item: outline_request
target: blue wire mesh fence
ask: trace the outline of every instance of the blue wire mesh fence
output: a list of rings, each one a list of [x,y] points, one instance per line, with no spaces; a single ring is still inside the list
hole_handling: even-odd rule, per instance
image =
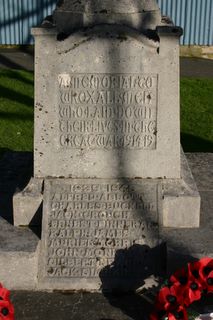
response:
[[[33,44],[33,38],[30,33],[30,28],[34,26],[38,26],[44,18],[52,12],[55,7],[57,0],[0,0],[0,44]],[[213,45],[213,0],[157,0],[163,15],[167,15],[173,20],[176,25],[183,27],[184,31],[184,35],[181,40],[181,44],[188,45]]]

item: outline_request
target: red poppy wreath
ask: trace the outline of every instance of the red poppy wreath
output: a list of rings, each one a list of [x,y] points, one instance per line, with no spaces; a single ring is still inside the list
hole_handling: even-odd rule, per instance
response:
[[[0,284],[0,320],[14,320],[14,308],[10,300],[10,292]]]
[[[188,264],[186,268],[182,268],[176,272],[169,278],[168,285],[162,288],[159,292],[156,298],[154,309],[150,316],[150,320],[159,320],[167,318],[169,320],[188,320],[186,308],[195,301],[199,300],[204,294],[208,294],[213,292],[213,259],[209,258],[204,258],[200,260],[189,264]]]

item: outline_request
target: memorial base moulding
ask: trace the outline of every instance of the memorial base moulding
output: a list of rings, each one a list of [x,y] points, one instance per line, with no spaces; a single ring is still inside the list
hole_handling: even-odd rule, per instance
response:
[[[78,290],[93,290],[108,289],[131,290],[145,285],[144,280],[152,276],[162,274],[166,267],[161,262],[166,260],[166,254],[165,247],[159,238],[159,228],[166,227],[184,228],[199,227],[199,220],[200,198],[184,157],[182,161],[182,179],[171,180],[155,179],[46,179],[44,189],[44,201],[41,248],[39,264],[39,289]],[[188,202],[188,211],[182,209]]]

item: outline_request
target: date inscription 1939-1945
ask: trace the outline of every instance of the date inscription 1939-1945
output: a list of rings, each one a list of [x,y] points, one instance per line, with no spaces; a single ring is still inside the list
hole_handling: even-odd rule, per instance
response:
[[[45,217],[45,224],[44,222],[46,243],[45,273],[48,278],[65,278],[98,277],[99,273],[104,267],[113,263],[117,251],[121,249],[127,249],[135,245],[151,245],[156,236],[157,230],[155,227],[157,219],[157,190],[155,185],[146,184],[138,185],[131,185],[117,181],[106,182],[94,181],[67,181],[65,184],[58,180],[49,182],[48,209],[48,213]],[[131,272],[136,273],[141,272],[138,268],[138,264],[127,258],[127,263],[131,263]],[[125,272],[125,268],[121,267],[115,272],[119,271],[119,276],[126,276]],[[146,214],[150,217],[149,221],[146,220]]]

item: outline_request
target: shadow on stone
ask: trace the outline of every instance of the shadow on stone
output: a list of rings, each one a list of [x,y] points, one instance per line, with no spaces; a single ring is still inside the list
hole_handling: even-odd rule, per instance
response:
[[[110,294],[104,293],[105,298],[107,299],[110,305],[121,310],[123,313],[129,317],[128,319],[138,320],[147,319],[153,308],[153,305],[147,301],[141,296],[136,293],[133,292],[129,293],[124,293]],[[114,319],[108,319],[102,318],[99,320],[116,320]]]
[[[180,253],[180,248],[178,251],[178,247],[175,251],[175,247],[174,243],[171,249],[172,250],[168,250],[167,266],[167,270],[168,268],[170,274],[171,274],[179,269],[180,269],[185,266],[189,263],[197,261],[197,258],[196,258],[189,254],[184,254]]]
[[[6,151],[2,156],[0,160],[0,216],[11,224],[13,224],[13,195],[17,192],[24,189],[30,179],[32,175],[33,167],[33,156],[31,152],[24,152]],[[1,151],[4,152],[5,150]]]
[[[132,318],[132,319],[137,320],[145,317],[152,309],[152,304],[146,300],[135,291],[145,285],[145,287],[154,287],[158,289],[160,285],[160,281],[161,277],[165,276],[166,270],[166,244],[164,243],[154,248],[151,248],[146,245],[134,245],[127,249],[121,249],[116,252],[114,262],[101,270],[99,275],[102,283],[102,292],[109,302],[113,306],[121,309],[124,313]],[[157,277],[158,281],[154,279]]]
[[[158,277],[165,275],[166,269],[166,244],[164,243],[153,248],[146,245],[135,244],[128,248],[117,250],[115,254],[115,258],[112,264],[108,265],[101,270],[99,274],[102,284],[101,288],[103,292],[107,292],[134,291],[136,290],[145,284],[145,280],[152,276]]]
[[[35,235],[36,234],[39,239],[41,239],[42,225],[42,214],[43,206],[43,202],[42,202],[39,207],[37,211],[34,216],[30,222],[29,227],[32,231]]]

